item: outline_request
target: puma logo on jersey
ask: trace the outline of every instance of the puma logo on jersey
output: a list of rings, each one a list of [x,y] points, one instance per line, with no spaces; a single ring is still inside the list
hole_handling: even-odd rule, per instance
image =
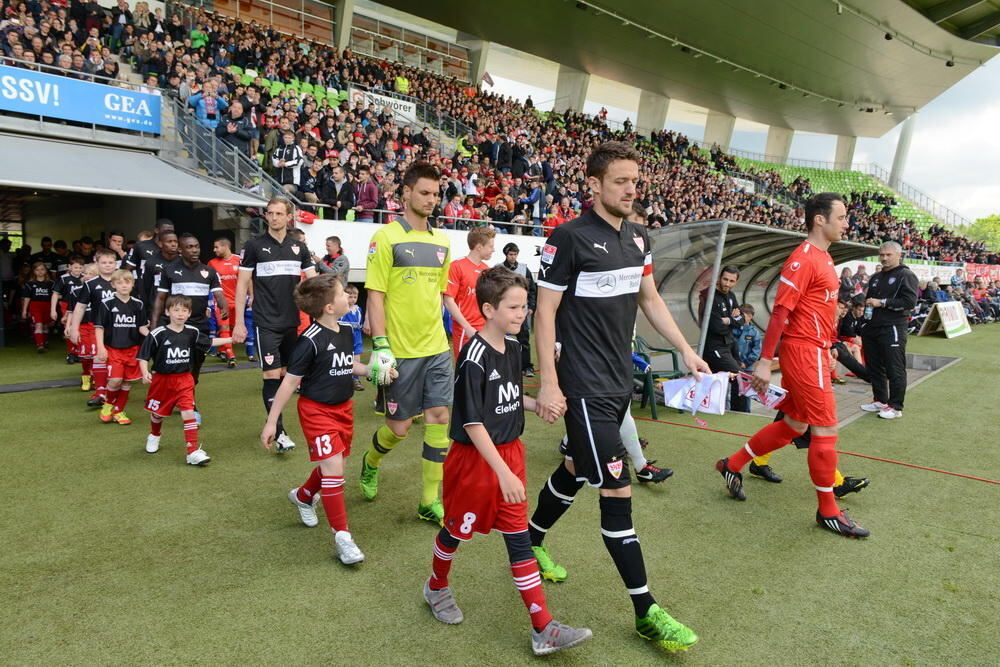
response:
[[[181,271],[176,270],[173,272],[177,275],[183,275]]]
[[[403,252],[410,255],[411,257],[415,257],[414,250],[412,249],[403,249]]]
[[[502,378],[496,369],[493,369],[488,379],[490,381],[500,380]]]
[[[271,254],[271,249],[266,247],[264,247],[260,249],[262,252],[266,252],[269,254]]]
[[[604,244],[599,244],[595,242],[594,242],[592,247],[603,250],[606,254],[609,252],[606,246],[607,246],[607,242],[602,243]]]
[[[547,271],[550,267],[549,267],[541,265],[540,266],[539,268],[543,278],[546,277]]]

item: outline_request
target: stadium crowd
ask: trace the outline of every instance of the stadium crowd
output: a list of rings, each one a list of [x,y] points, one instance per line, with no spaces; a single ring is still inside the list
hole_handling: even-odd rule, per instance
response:
[[[118,57],[133,63],[149,85],[177,95],[216,136],[258,160],[280,184],[302,202],[329,204],[325,217],[387,222],[400,207],[401,173],[417,159],[427,159],[442,170],[441,207],[432,218],[438,225],[465,228],[477,224],[519,223],[536,235],[544,234],[593,205],[583,174],[583,157],[597,144],[613,138],[635,144],[641,153],[639,199],[651,228],[719,217],[802,232],[804,212],[796,203],[813,192],[809,180],[800,177],[786,184],[776,171],[751,173],[779,197],[744,192],[728,174],[735,171],[734,159],[714,146],[708,156],[684,135],[666,130],[643,136],[628,127],[615,131],[601,118],[569,109],[562,113],[540,113],[531,105],[403,64],[371,59],[315,42],[293,38],[256,23],[233,20],[196,7],[183,8],[166,19],[140,1],[133,12],[124,0],[108,11],[95,3],[3,2],[2,43],[4,57],[62,66],[79,77],[118,78]],[[850,219],[849,240],[873,244],[893,240],[902,244],[906,258],[1000,264],[998,253],[940,226],[922,233],[913,222],[892,216],[893,197],[879,192],[846,192]],[[269,83],[294,79],[327,89],[359,85],[386,96],[405,94],[428,105],[437,119],[455,119],[469,128],[452,155],[442,154],[436,134],[428,125],[417,131],[399,123],[388,108],[321,99],[286,88],[274,94]],[[239,72],[259,74],[245,86]]]

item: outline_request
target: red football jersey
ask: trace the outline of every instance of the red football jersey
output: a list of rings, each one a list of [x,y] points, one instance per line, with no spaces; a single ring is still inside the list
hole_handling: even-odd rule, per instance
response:
[[[792,252],[783,266],[774,306],[783,306],[789,310],[790,314],[782,335],[783,340],[812,344],[824,348],[830,347],[830,341],[836,338],[836,321],[839,280],[830,254],[805,241]]]
[[[240,255],[232,254],[229,259],[213,258],[208,262],[208,266],[215,270],[218,275],[221,285],[224,297],[229,304],[235,302],[236,288],[240,263]]]
[[[475,264],[467,257],[451,262],[449,270],[448,285],[446,293],[455,300],[462,314],[472,327],[478,331],[483,328],[485,321],[479,309],[475,291],[476,283],[481,272],[489,267],[485,263]]]

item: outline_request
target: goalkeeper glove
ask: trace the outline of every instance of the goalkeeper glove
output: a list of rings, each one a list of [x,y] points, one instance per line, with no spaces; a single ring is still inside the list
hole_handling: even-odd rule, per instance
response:
[[[390,348],[387,336],[376,336],[373,340],[373,350],[370,357],[370,367],[368,379],[375,384],[380,385],[389,385],[395,375],[396,360]]]

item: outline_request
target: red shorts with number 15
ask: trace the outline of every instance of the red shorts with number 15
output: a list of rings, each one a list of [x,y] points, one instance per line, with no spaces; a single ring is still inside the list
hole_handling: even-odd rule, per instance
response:
[[[353,401],[349,400],[343,403],[332,405],[318,402],[299,395],[298,404],[299,421],[308,444],[310,461],[317,462],[341,454],[345,457],[350,455],[351,443],[353,436]]]
[[[470,540],[474,533],[487,534],[493,530],[506,534],[522,532],[528,529],[528,502],[508,503],[504,501],[496,474],[474,446],[460,443],[452,443],[444,463],[443,499],[445,513],[444,526],[453,537],[460,540]],[[524,444],[519,439],[509,443],[497,445],[497,452],[513,473],[526,485]]]
[[[147,395],[145,406],[146,410],[160,417],[170,417],[175,407],[180,411],[193,410],[195,381],[190,371],[184,373],[166,374],[154,373]]]

